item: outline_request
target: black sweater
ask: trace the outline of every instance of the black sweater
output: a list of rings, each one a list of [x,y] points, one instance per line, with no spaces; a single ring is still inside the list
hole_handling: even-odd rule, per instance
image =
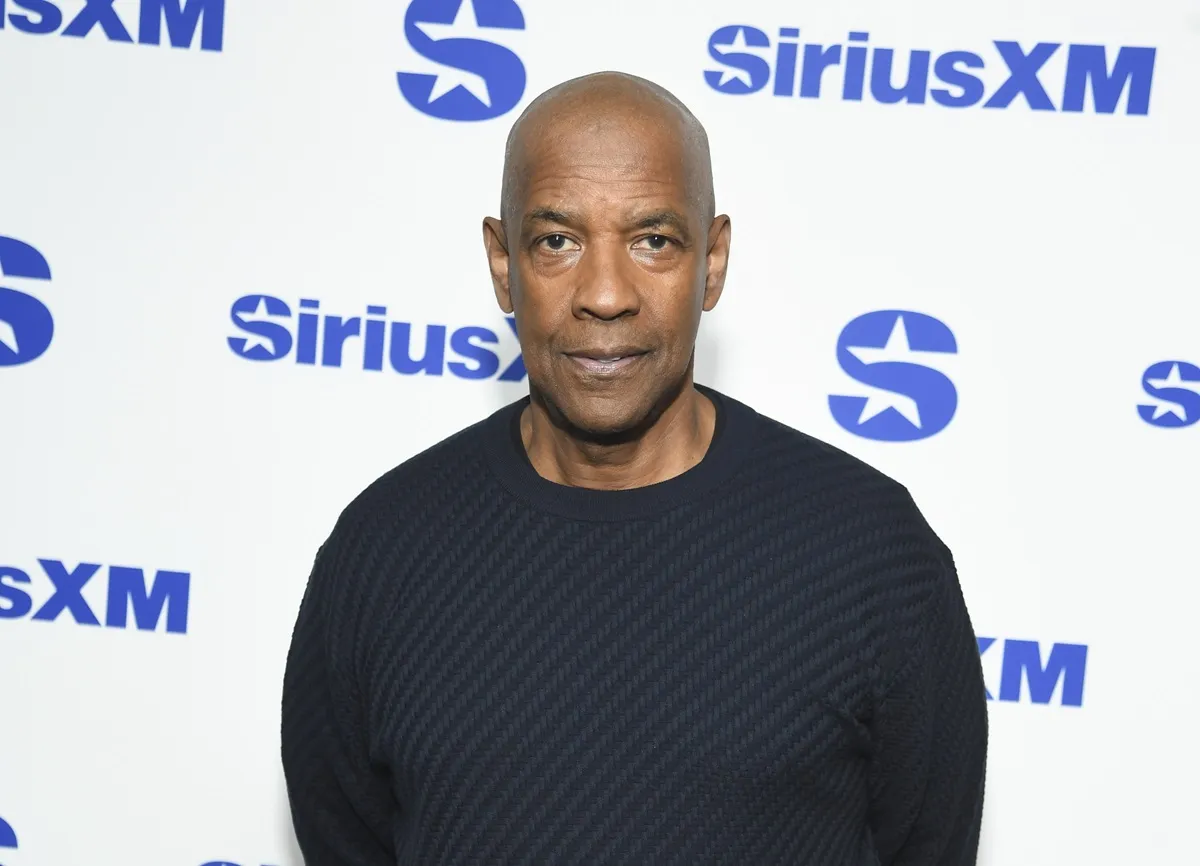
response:
[[[705,388],[718,407],[713,443],[698,466],[666,482],[631,490],[601,491],[557,485],[538,476],[519,442],[519,401],[398,466],[369,487],[345,511],[315,559],[289,653],[283,700],[283,757],[295,829],[308,866],[441,866],[445,864],[709,864],[827,866],[890,864],[962,866],[976,862],[988,724],[978,651],[950,554],[928,526],[904,488],[862,462]]]

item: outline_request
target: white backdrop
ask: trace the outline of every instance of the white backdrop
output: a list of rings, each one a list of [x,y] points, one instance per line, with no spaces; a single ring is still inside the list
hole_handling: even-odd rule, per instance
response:
[[[0,0],[0,603],[0,862],[5,866],[297,866],[278,755],[279,694],[287,643],[312,558],[343,505],[384,470],[523,393],[525,382],[497,379],[519,352],[489,287],[478,222],[497,212],[503,140],[520,107],[558,81],[607,67],[644,75],[675,91],[710,129],[720,209],[733,215],[733,258],[725,298],[702,326],[697,378],[865,459],[907,484],[956,557],[977,632],[986,638],[992,741],[981,863],[991,866],[1191,862],[1198,754],[1188,743],[1200,705],[1190,684],[1200,469],[1200,217],[1200,9],[1193,0],[990,2],[623,0],[589,3],[542,0],[291,0],[286,4],[181,0]],[[394,371],[390,354],[405,328],[325,319],[313,344],[300,301],[318,301],[317,315],[411,324],[411,355],[448,340],[444,359],[491,376],[467,379],[426,353],[429,375]],[[930,52],[928,86],[916,77],[908,102],[887,104],[871,94],[871,75],[893,48],[895,85]],[[842,45],[817,97],[787,96],[789,56],[811,93],[810,45]],[[332,366],[330,329],[363,327]],[[864,98],[854,100],[854,52],[867,45]]]

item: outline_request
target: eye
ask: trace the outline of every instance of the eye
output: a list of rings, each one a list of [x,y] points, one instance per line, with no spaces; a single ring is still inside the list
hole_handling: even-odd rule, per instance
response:
[[[555,233],[546,236],[539,241],[540,245],[553,252],[558,252],[565,251],[571,248],[574,242],[570,238],[563,234],[559,233]]]
[[[665,235],[651,235],[639,240],[635,246],[640,246],[643,248],[647,248],[653,251],[661,251],[667,248],[673,241]]]

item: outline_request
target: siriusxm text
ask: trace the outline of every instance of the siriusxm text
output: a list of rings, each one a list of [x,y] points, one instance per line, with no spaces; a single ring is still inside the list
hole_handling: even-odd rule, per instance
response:
[[[107,587],[103,626],[108,628],[156,631],[162,623],[167,633],[187,633],[190,584],[190,573],[160,569],[151,575],[143,568],[124,566],[105,567],[95,563],[68,564],[55,559],[38,559],[39,569],[26,569],[10,566],[0,566],[0,621],[28,617],[34,621],[53,622],[62,618],[80,625],[101,626],[101,622],[84,593],[90,582],[103,571],[107,573]]]
[[[407,102],[420,112],[439,119],[455,121],[482,121],[497,117],[513,109],[522,98],[526,84],[526,71],[520,57],[503,43],[513,32],[525,30],[524,15],[516,0],[411,0],[404,18],[404,35],[413,51],[429,64],[424,71],[403,71],[396,73],[399,88]]]
[[[826,98],[883,103],[932,104],[955,108],[977,106],[1002,110],[1016,104],[1019,96],[1032,110],[1116,114],[1124,94],[1126,115],[1148,114],[1156,48],[1124,46],[1114,50],[1095,44],[1027,43],[997,39],[984,51],[953,50],[940,53],[925,49],[902,50],[870,45],[868,31],[851,31],[844,42],[800,42],[800,27],[780,27],[774,43],[766,31],[749,25],[728,25],[715,30],[708,42],[709,55],[722,68],[705,70],[706,83],[720,92],[737,96],[766,90],[779,97]],[[1054,62],[1065,54],[1065,64]]]
[[[9,823],[0,816],[0,848],[15,849],[19,846],[15,831]]]
[[[440,376],[445,373],[463,379],[487,379],[495,377],[502,381],[521,381],[526,372],[520,352],[503,364],[500,354],[488,347],[500,345],[500,337],[494,329],[478,326],[418,325],[408,322],[387,320],[387,307],[368,304],[364,315],[340,316],[321,312],[319,300],[300,299],[296,311],[281,298],[265,295],[247,295],[234,302],[231,309],[232,323],[246,336],[228,337],[228,345],[237,356],[253,361],[276,361],[291,357],[296,364],[329,367],[356,367],[366,371],[382,371],[386,365],[398,374]],[[515,335],[515,319],[507,318],[509,327]]]
[[[930,357],[951,357],[958,352],[957,338],[944,322],[928,314],[906,310],[877,310],[860,315],[847,324],[838,336],[836,351],[838,364],[846,375],[867,389],[868,394],[831,394],[828,400],[831,413],[839,425],[856,436],[883,441],[911,441],[932,436],[946,428],[955,415],[958,402],[957,388],[948,375],[931,365]]]
[[[1049,704],[1061,682],[1061,706],[1082,707],[1088,647],[1080,644],[1054,643],[1043,660],[1041,647],[1038,641],[1006,639],[999,648],[1001,654],[999,686],[998,692],[994,693],[989,682],[987,699],[1018,703],[1024,699],[1036,704]],[[996,638],[979,637],[977,641],[981,658],[998,642]],[[985,669],[990,666],[985,661]]]
[[[1143,372],[1141,384],[1148,401],[1137,405],[1139,416],[1149,424],[1162,428],[1175,428],[1188,427],[1200,422],[1200,365],[1183,360],[1164,360],[1152,364]]]
[[[37,35],[59,33],[63,36],[81,38],[92,34],[115,42],[162,45],[164,24],[169,45],[179,48],[192,48],[198,30],[200,49],[210,51],[221,51],[223,47],[225,0],[138,0],[136,19],[127,12],[125,19],[120,15],[113,0],[84,0],[81,10],[79,2],[51,2],[47,0],[0,0],[0,27]]]
[[[36,296],[15,287],[0,285],[0,367],[21,365],[37,359],[49,348],[54,334],[54,320],[49,308]],[[0,236],[0,276],[19,280],[50,281],[51,273],[49,263],[40,251],[28,243],[13,238]]]

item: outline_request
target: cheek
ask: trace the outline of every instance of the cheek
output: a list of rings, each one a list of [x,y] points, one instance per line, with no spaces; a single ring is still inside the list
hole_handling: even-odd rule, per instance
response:
[[[644,303],[642,312],[652,325],[655,331],[664,337],[663,342],[681,351],[690,351],[702,313],[703,294],[689,284],[679,283],[660,286],[657,290],[647,293],[648,303]]]
[[[545,281],[523,280],[519,290],[513,296],[514,311],[517,318],[518,327],[531,337],[537,337],[540,342],[556,332],[560,328],[565,317],[570,315],[570,294],[563,289]]]
[[[525,294],[514,306],[518,338],[526,365],[536,378],[545,378],[539,372],[549,375],[559,357],[559,351],[555,348],[561,335],[569,323],[564,322],[561,306],[553,295],[547,295],[534,290]],[[568,305],[565,316],[570,316],[570,310]]]

